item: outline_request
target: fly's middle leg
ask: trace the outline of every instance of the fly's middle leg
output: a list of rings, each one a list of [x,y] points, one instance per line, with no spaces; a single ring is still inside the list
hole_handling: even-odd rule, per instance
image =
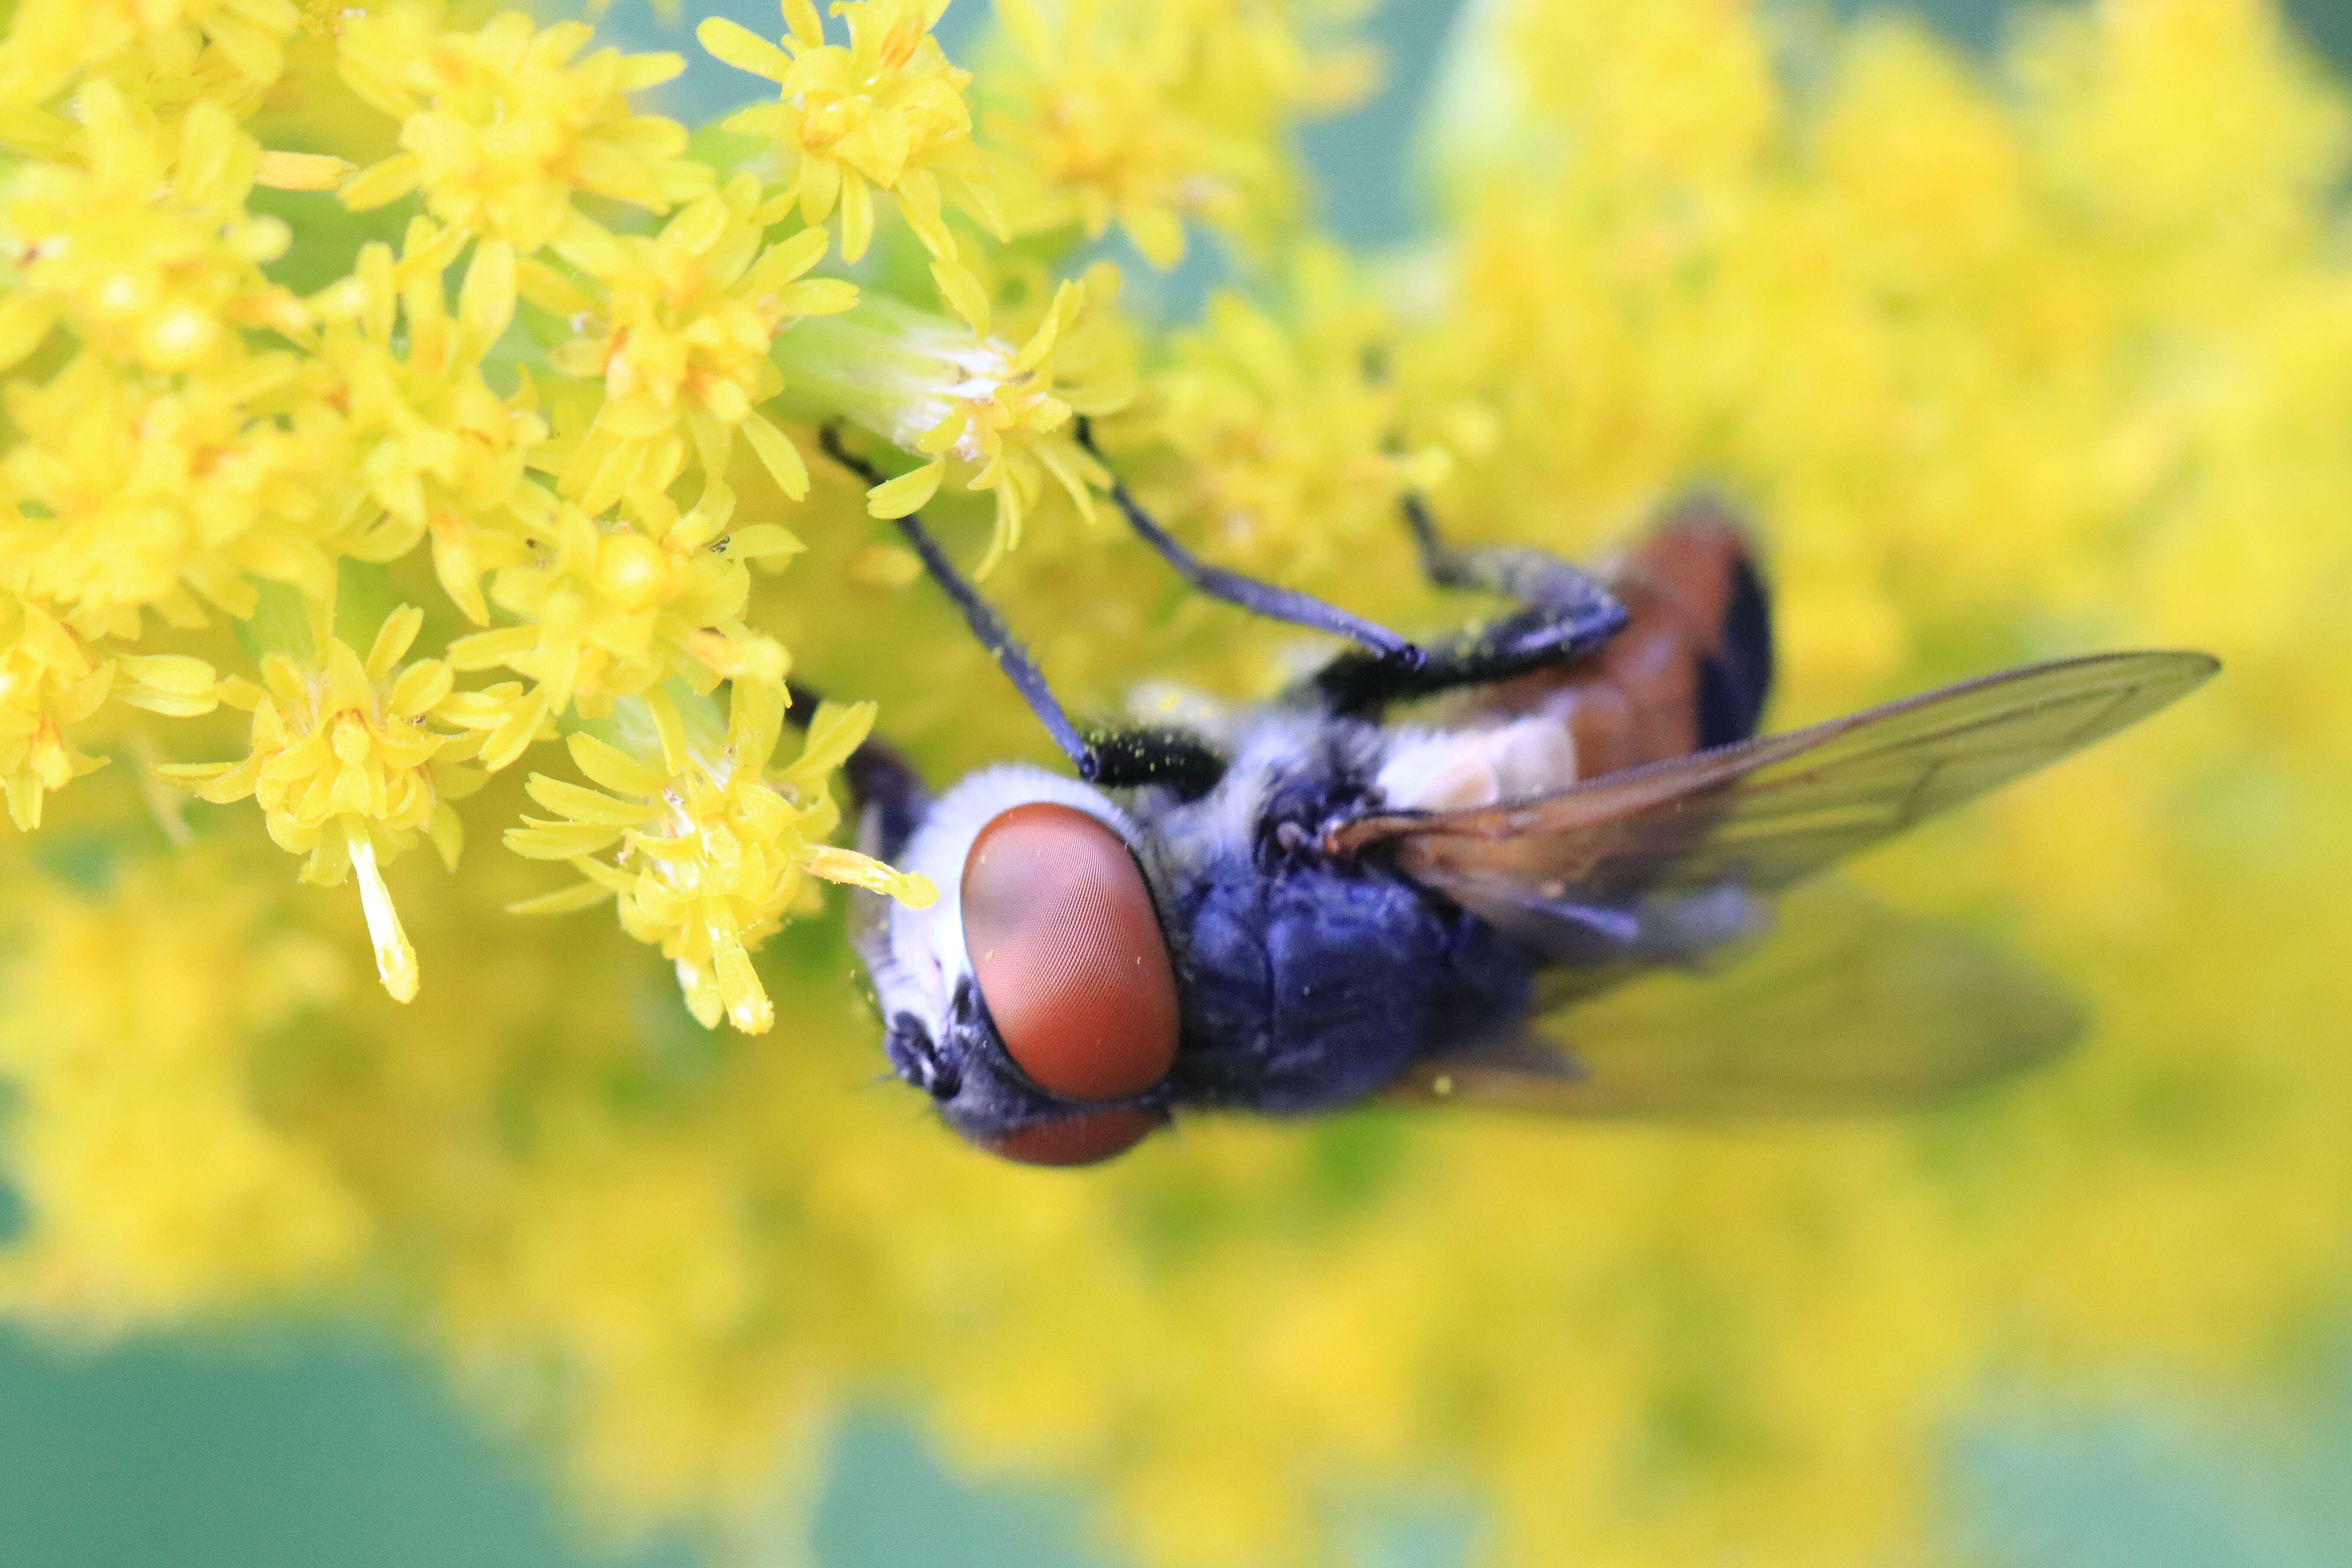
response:
[[[1383,668],[1409,672],[1424,663],[1424,651],[1399,634],[1305,593],[1265,583],[1202,561],[1170,534],[1135,499],[1121,479],[1111,472],[1110,495],[1133,531],[1196,591],[1264,617],[1347,638],[1359,646],[1360,656]],[[1081,416],[1075,423],[1077,441],[1097,461],[1103,460],[1088,419]]]
[[[1547,552],[1525,547],[1449,545],[1443,540],[1421,499],[1408,496],[1403,502],[1404,520],[1412,532],[1424,573],[1438,586],[1489,592],[1517,599],[1519,609],[1428,647],[1419,666],[1407,668],[1352,653],[1335,658],[1312,679],[1312,689],[1324,706],[1335,713],[1374,718],[1388,706],[1466,686],[1489,683],[1578,658],[1601,647],[1626,625],[1627,611],[1604,580]]]

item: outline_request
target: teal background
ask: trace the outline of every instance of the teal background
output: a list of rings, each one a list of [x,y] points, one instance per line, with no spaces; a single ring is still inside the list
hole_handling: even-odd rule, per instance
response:
[[[588,1539],[555,1499],[535,1457],[471,1418],[433,1364],[361,1332],[309,1325],[155,1337],[91,1352],[0,1331],[0,1568],[697,1568],[700,1557],[683,1536],[625,1545]],[[2313,1568],[2352,1562],[2352,1358],[2288,1410],[2137,1384],[2109,1401],[2057,1406],[2022,1388],[1990,1400],[1950,1436],[1948,1540],[1985,1562],[2016,1568]],[[810,1534],[819,1568],[951,1564],[959,1568],[1112,1568],[1084,1531],[1084,1499],[1066,1489],[971,1485],[947,1473],[907,1422],[878,1407],[852,1414],[837,1434]],[[1334,228],[1359,243],[1393,241],[1412,226],[1407,129],[1454,7],[1444,0],[1393,0],[1380,24],[1391,62],[1391,89],[1376,104],[1307,137]],[[1362,1568],[1442,1568],[1476,1556],[1478,1522],[1468,1510],[1433,1507],[1343,1521],[1347,1558]],[[2288,7],[2313,42],[2352,70],[2352,2],[2305,0]],[[1999,0],[1946,0],[1921,7],[1953,37],[1979,48],[1999,36]],[[691,49],[681,32],[656,25],[645,0],[621,0],[607,24],[635,45]],[[706,65],[676,87],[672,112],[709,112],[743,79]],[[1214,279],[1214,257],[1201,254],[1160,295],[1173,304],[1195,296]],[[730,0],[714,8],[772,27],[772,4]],[[981,21],[983,6],[962,0],[947,30]]]

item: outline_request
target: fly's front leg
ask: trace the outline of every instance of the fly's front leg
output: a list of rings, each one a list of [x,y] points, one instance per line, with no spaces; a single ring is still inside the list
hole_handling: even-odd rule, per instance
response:
[[[1426,575],[1438,586],[1489,592],[1519,600],[1520,609],[1430,647],[1418,668],[1404,668],[1358,654],[1341,655],[1312,678],[1312,688],[1326,707],[1337,714],[1372,717],[1388,706],[1465,686],[1493,682],[1576,658],[1596,650],[1624,626],[1627,613],[1605,581],[1540,549],[1506,546],[1452,546],[1444,542],[1420,498],[1407,496],[1402,507]]]
[[[1038,666],[997,613],[957,569],[915,512],[894,521],[929,574],[958,608],[971,629],[1082,778],[1107,788],[1166,785],[1189,797],[1206,792],[1222,775],[1226,761],[1198,736],[1171,729],[1081,731],[1055,696]],[[828,456],[870,486],[882,482],[880,470],[843,446],[836,427],[829,425],[819,431],[821,447]],[[898,787],[878,771],[875,776],[877,789]]]
[[[1272,584],[1202,562],[1165,531],[1135,500],[1121,479],[1111,473],[1111,495],[1131,529],[1197,591],[1265,618],[1344,637],[1357,643],[1372,662],[1403,671],[1422,665],[1425,651],[1394,632],[1304,593]],[[1076,437],[1082,447],[1098,461],[1104,461],[1087,416],[1076,420]]]

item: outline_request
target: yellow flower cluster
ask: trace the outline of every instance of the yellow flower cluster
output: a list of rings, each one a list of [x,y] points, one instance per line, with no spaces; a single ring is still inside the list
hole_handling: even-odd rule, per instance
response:
[[[788,769],[768,772],[785,716],[771,685],[742,687],[730,710],[724,742],[709,750],[692,745],[685,721],[665,703],[648,706],[658,729],[661,765],[654,768],[583,731],[569,740],[574,764],[606,794],[540,774],[530,780],[531,797],[562,820],[532,820],[508,834],[508,845],[529,858],[570,860],[589,880],[538,902],[546,910],[584,907],[617,893],[624,928],[673,959],[688,1007],[706,1028],[724,1016],[745,1032],[764,1033],[774,1022],[772,1004],[753,972],[748,949],[777,930],[814,873],[915,900],[931,896],[919,882],[845,850],[819,848],[797,858],[778,857],[768,847],[789,833],[821,840],[838,820],[824,781],[867,735],[874,717],[873,705],[821,708],[813,718],[803,756]],[[617,865],[592,858],[618,842],[626,844]]]
[[[0,132],[24,153],[0,197],[6,267],[1,284],[0,587],[11,605],[6,775],[14,820],[34,827],[47,796],[99,764],[78,736],[123,731],[150,777],[176,779],[217,803],[256,795],[279,847],[309,856],[305,879],[335,882],[356,869],[385,987],[405,1001],[420,980],[381,867],[428,828],[454,867],[460,833],[451,800],[480,782],[458,759],[505,769],[535,743],[677,680],[706,696],[724,681],[755,712],[782,708],[783,651],[741,620],[748,565],[798,547],[779,523],[738,524],[730,459],[740,432],[784,500],[807,488],[794,442],[761,408],[782,385],[770,347],[800,317],[847,310],[857,292],[845,279],[803,279],[829,249],[823,229],[773,233],[795,197],[686,156],[686,129],[628,99],[677,73],[678,57],[586,52],[588,24],[466,16],[422,0],[307,15],[284,0],[192,5],[17,8],[0,44]],[[381,114],[396,152],[341,180],[344,210],[420,204],[397,252],[381,239],[310,247],[304,270],[340,278],[304,298],[273,279],[295,226],[250,207],[257,182],[315,191],[355,166],[331,153],[267,151],[245,121],[266,104],[347,94]],[[746,817],[778,871],[883,877],[823,845],[822,784],[797,779],[802,805]],[[174,766],[163,759],[218,742],[150,733],[123,710],[198,719],[223,699],[256,711],[244,762]],[[428,619],[422,608],[383,616],[396,597],[446,605],[482,629],[396,669]],[[601,201],[668,217],[652,236],[607,226]],[[459,691],[451,674],[502,668],[529,681]],[[289,56],[287,43],[324,32],[331,47]],[[543,414],[532,362],[556,378]]]
[[[949,0],[877,0],[837,7],[847,25],[848,45],[826,44],[823,23],[812,0],[783,0],[787,34],[774,46],[723,17],[703,21],[697,36],[716,58],[773,82],[780,99],[744,110],[726,121],[726,129],[772,142],[787,188],[805,224],[821,225],[839,209],[845,261],[863,258],[875,235],[875,192],[887,193],[929,255],[940,294],[978,331],[988,325],[988,300],[978,279],[962,262],[943,213],[948,195],[1001,237],[1004,228],[985,165],[971,139],[971,114],[963,95],[971,75],[950,65],[932,34]]]
[[[1028,166],[1008,198],[1018,226],[1075,222],[1094,237],[1116,222],[1135,247],[1159,267],[1171,266],[1186,253],[1186,224],[1197,219],[1247,243],[1267,245],[1295,221],[1299,184],[1283,137],[1284,123],[1304,113],[1339,108],[1363,95],[1377,75],[1373,58],[1362,47],[1325,47],[1325,32],[1358,8],[1193,0],[1148,6],[1094,0],[1004,0],[996,10],[1010,47],[989,77],[985,121],[992,135]]]
[[[93,1332],[364,1292],[562,1450],[581,1497],[615,1520],[771,1531],[846,1397],[896,1390],[972,1472],[1047,1469],[1086,1484],[1123,1541],[1170,1565],[1312,1559],[1335,1489],[1435,1487],[1479,1500],[1507,1561],[1846,1564],[1932,1557],[1937,1445],[1977,1390],[2008,1377],[2252,1376],[2344,1300],[2352,1219],[2352,1068],[2344,1058],[2352,662],[2337,599],[2352,567],[2352,277],[2340,193],[2352,164],[2352,97],[2316,72],[2263,0],[2122,0],[2042,16],[1990,68],[1895,20],[1808,35],[1726,0],[1496,0],[1458,37],[1430,120],[1437,226],[1404,258],[1349,258],[1302,230],[1289,126],[1366,79],[1340,13],[1296,0],[1024,0],[957,60],[924,0],[786,1],[779,34],[700,29],[761,100],[694,135],[631,99],[678,68],[477,4],[19,3],[0,59],[0,775],[17,829],[0,848],[0,1161],[26,1220],[0,1251],[0,1311]],[[2020,659],[2127,643],[2211,647],[2230,670],[2200,701],[1862,869],[1902,901],[1968,912],[2084,990],[2102,1026],[2076,1060],[2016,1090],[1909,1123],[1723,1131],[1353,1116],[1302,1126],[1202,1122],[1079,1179],[990,1163],[883,1088],[838,920],[807,918],[827,879],[918,900],[930,891],[840,846],[835,770],[875,723],[937,779],[1043,743],[957,620],[899,570],[882,519],[920,505],[1080,706],[1158,676],[1261,692],[1291,668],[1291,637],[1172,595],[1155,560],[1077,526],[1108,477],[1073,438],[1084,413],[1119,471],[1203,552],[1417,626],[1467,614],[1420,588],[1392,506],[1417,488],[1453,532],[1597,552],[1694,483],[1750,511],[1778,584],[1787,724]],[[1189,323],[1139,321],[1087,241],[1116,225],[1155,262],[1204,225],[1263,264]],[[815,453],[827,424],[895,473],[874,494]],[[794,673],[842,699],[785,737]]]
[[[1301,247],[1276,313],[1232,290],[1213,297],[1202,326],[1172,334],[1168,354],[1132,411],[1105,431],[1114,449],[1133,443],[1139,488],[1160,513],[1186,523],[1223,558],[1276,580],[1333,580],[1342,563],[1361,563],[1364,550],[1398,542],[1398,506],[1406,493],[1433,491],[1450,474],[1454,451],[1491,454],[1493,417],[1473,401],[1445,418],[1441,409],[1412,411],[1434,434],[1407,451],[1402,445],[1408,405],[1387,363],[1400,333],[1397,313],[1331,246],[1312,242]]]
[[[273,834],[331,882],[352,846],[387,987],[404,998],[419,984],[378,866],[447,805],[431,792],[392,815],[381,790],[290,832],[262,777],[296,729],[365,710],[335,650],[369,646],[392,602],[417,605],[436,669],[523,678],[481,688],[447,683],[400,722],[469,737],[467,758],[493,772],[625,703],[646,737],[653,708],[716,691],[781,711],[789,657],[747,610],[754,563],[779,569],[802,543],[777,513],[808,495],[804,425],[854,420],[917,459],[872,500],[874,516],[899,516],[941,493],[993,497],[992,563],[1055,495],[1087,516],[1108,477],[1073,440],[1073,416],[1116,411],[1134,395],[1133,358],[1110,267],[1055,285],[1039,250],[1093,211],[1034,198],[1064,179],[1013,145],[975,138],[968,86],[933,36],[946,0],[849,0],[829,25],[806,0],[786,3],[781,46],[715,19],[699,30],[708,49],[777,87],[695,153],[686,127],[632,100],[684,68],[681,57],[592,47],[592,26],[445,0],[299,7],[285,0],[16,7],[0,41],[0,140],[20,154],[0,194],[0,587],[16,606],[9,801],[20,828],[39,822],[44,799],[100,762],[76,737],[120,731],[154,771],[204,740],[151,733],[134,712],[199,719],[215,704],[191,671],[228,667],[221,690],[269,688],[246,763],[219,767],[262,796]],[[1186,114],[1219,113],[1225,142],[1275,168],[1282,115],[1313,97],[1305,34],[1271,11],[1230,40],[1207,12],[1187,20]],[[775,865],[919,891],[824,848],[832,820],[807,803],[751,815]],[[839,262],[866,258],[884,195],[931,263],[912,288],[822,275],[840,214]],[[258,186],[301,194],[299,222],[254,209]],[[723,935],[739,949],[775,927],[772,910]],[[475,628],[450,637],[443,605]],[[1013,225],[1003,193],[1029,192]]]
[[[609,48],[572,62],[593,30],[576,20],[540,30],[521,13],[503,13],[478,29],[449,28],[437,5],[419,3],[353,14],[339,28],[338,62],[342,79],[360,99],[398,121],[401,153],[354,175],[342,188],[343,202],[356,210],[377,206],[416,190],[441,222],[514,255],[529,255],[570,234],[592,232],[572,204],[578,195],[596,195],[658,214],[710,188],[710,170],[684,157],[685,128],[660,116],[634,114],[625,94],[667,81],[685,66],[676,55],[625,57]]]

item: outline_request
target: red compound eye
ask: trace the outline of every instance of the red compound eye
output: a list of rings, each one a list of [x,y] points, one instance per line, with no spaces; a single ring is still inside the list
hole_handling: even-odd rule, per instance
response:
[[[1024,1126],[987,1144],[992,1152],[1006,1159],[1031,1165],[1062,1167],[1090,1165],[1110,1159],[1133,1146],[1155,1128],[1158,1120],[1146,1111],[1126,1106],[1107,1108]]]
[[[980,832],[966,861],[961,892],[966,947],[982,998],[1013,1062],[1038,1088],[1069,1100],[1110,1100],[1139,1094],[1165,1078],[1176,1052],[1180,1016],[1171,961],[1141,873],[1118,836],[1096,819],[1068,805],[1033,802],[1001,813]],[[1124,1142],[1090,1157],[1105,1158],[1148,1131],[1149,1121]]]

